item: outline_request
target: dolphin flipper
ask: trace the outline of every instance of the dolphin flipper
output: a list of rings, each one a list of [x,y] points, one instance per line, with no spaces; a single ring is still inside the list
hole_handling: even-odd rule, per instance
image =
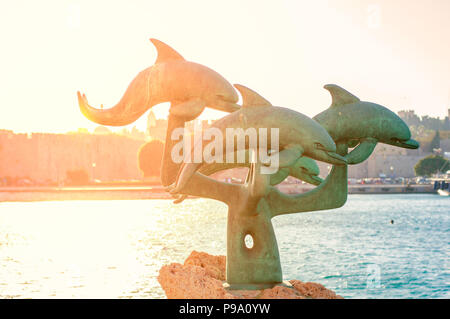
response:
[[[358,164],[366,160],[372,153],[378,141],[376,139],[372,138],[366,138],[361,140],[360,144],[347,155],[344,157],[347,159],[347,163],[350,164]]]
[[[171,194],[179,194],[188,183],[191,178],[202,164],[203,163],[183,163],[179,171],[178,178],[177,176],[176,184],[173,189],[169,190]]]
[[[273,186],[278,184],[285,180],[289,175],[289,169],[287,168],[280,168],[278,171],[270,176],[270,185],[272,185]]]
[[[165,189],[168,193],[169,192],[174,199],[173,203],[176,204],[178,204],[184,201],[188,196],[187,194],[173,194],[172,191],[176,186],[176,185],[174,182],[173,184],[166,186]]]
[[[183,194],[181,195],[176,199],[173,201],[173,204],[178,204],[184,201],[188,196],[189,195]]]
[[[279,153],[279,167],[283,168],[284,167],[288,167],[294,164],[302,155],[304,151],[303,147],[301,145],[295,144],[297,145],[290,145],[286,147],[281,151]]]

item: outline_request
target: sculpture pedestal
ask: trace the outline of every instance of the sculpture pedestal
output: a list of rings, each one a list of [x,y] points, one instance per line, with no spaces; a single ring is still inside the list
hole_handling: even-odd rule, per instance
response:
[[[226,273],[226,256],[214,256],[201,252],[193,251],[183,264],[174,263],[162,267],[159,273],[158,280],[169,299],[275,299],[342,299],[342,297],[318,283],[304,283],[298,280],[291,280],[285,284],[281,284],[271,288],[256,290],[236,290],[228,289],[224,287]]]

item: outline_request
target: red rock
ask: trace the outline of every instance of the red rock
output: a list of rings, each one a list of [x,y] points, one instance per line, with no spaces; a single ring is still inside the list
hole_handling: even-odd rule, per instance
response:
[[[201,267],[205,269],[207,274],[212,277],[220,280],[225,281],[226,275],[226,256],[213,256],[203,252],[192,251],[189,257],[185,260],[184,265],[192,265]]]
[[[269,289],[257,290],[227,290],[222,286],[225,280],[226,268],[226,256],[213,256],[206,253],[193,251],[186,260],[183,265],[176,263],[164,266],[160,269],[158,280],[169,299],[279,299],[303,299],[307,298],[322,299],[341,299],[343,298],[320,284],[311,282],[305,283],[298,280],[290,280],[292,287],[288,287],[281,285]]]
[[[290,282],[296,290],[306,297],[317,299],[343,299],[343,297],[330,290],[326,288],[322,285],[318,283],[310,282],[304,283],[298,280],[290,280]]]

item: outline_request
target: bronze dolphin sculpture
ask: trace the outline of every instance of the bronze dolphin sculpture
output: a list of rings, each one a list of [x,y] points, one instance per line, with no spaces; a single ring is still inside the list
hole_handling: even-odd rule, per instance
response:
[[[279,128],[279,168],[288,167],[303,156],[337,165],[346,165],[346,159],[336,153],[336,145],[325,129],[315,121],[304,115],[291,109],[280,107],[275,107],[269,102],[257,93],[246,87],[241,85],[235,85],[242,95],[243,103],[241,109],[222,118],[213,123],[210,127],[218,129],[222,132],[222,136],[226,136],[226,130],[230,128],[239,129],[255,128],[259,133],[258,128]],[[183,163],[177,177],[176,186],[171,190],[171,194],[180,193],[193,174],[204,165],[204,161],[199,163]],[[225,155],[226,149],[217,151],[222,151]],[[244,147],[248,148],[248,144]]]
[[[280,183],[289,176],[290,176],[317,186],[324,181],[318,176],[320,172],[317,163],[312,159],[305,157],[301,157],[289,167],[281,168],[275,173],[270,176],[269,184],[273,186]],[[206,164],[199,169],[199,173],[208,176],[220,171],[240,167],[250,167],[250,162],[242,163],[210,163]],[[181,195],[173,202],[176,204],[180,203],[186,199],[188,195]],[[167,187],[169,191],[173,189],[175,185]],[[246,154],[245,159],[250,158]]]
[[[289,176],[291,176],[313,185],[318,185],[322,183],[323,179],[318,176],[320,172],[318,165],[315,161],[307,157],[301,157],[290,166],[284,168],[280,168],[278,172],[270,176],[270,185],[276,185],[280,183]]]
[[[356,147],[346,157],[348,164],[358,164],[368,158],[374,149],[377,143],[383,143],[399,147],[411,149],[418,149],[419,143],[411,138],[411,134],[409,128],[399,116],[385,107],[375,103],[362,101],[357,97],[344,89],[334,84],[329,84],[324,86],[330,93],[332,97],[332,103],[329,108],[313,117],[313,118],[325,128],[336,143],[344,142],[350,147]]]
[[[165,43],[155,39],[150,39],[157,49],[158,56],[154,65],[140,72],[133,80],[117,105],[108,109],[100,109],[94,108],[89,105],[85,96],[77,92],[80,111],[90,120],[102,125],[120,126],[129,124],[135,121],[146,111],[154,105],[165,102],[171,102],[170,113],[181,117],[190,120],[198,116],[206,106],[223,111],[232,112],[240,108],[237,104],[238,96],[231,84],[215,71],[203,65],[187,61],[177,52]]]

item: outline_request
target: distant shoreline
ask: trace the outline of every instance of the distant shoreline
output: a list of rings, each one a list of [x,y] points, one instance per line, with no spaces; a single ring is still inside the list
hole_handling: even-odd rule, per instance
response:
[[[110,187],[98,186],[76,187],[0,187],[0,202],[56,201],[67,200],[128,200],[151,199],[174,199],[165,190],[163,186],[159,185],[155,186],[118,186]],[[432,185],[349,185],[349,194],[413,194],[436,193]],[[307,192],[314,187],[302,184],[287,184],[278,186],[281,191],[290,194],[295,194]]]
[[[433,185],[412,185],[390,184],[353,184],[348,186],[348,194],[412,194],[437,193],[434,189]],[[289,194],[302,193],[306,192],[314,188],[308,185],[296,184],[298,185],[292,184],[294,185],[280,185],[279,188],[284,192]]]

